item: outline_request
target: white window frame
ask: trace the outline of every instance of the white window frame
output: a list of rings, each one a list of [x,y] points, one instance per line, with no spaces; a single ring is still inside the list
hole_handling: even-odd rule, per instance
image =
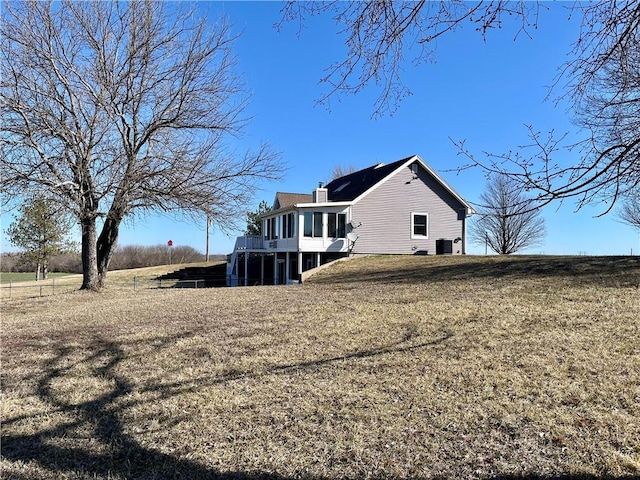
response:
[[[339,239],[340,238],[346,238],[347,224],[347,213],[343,211],[341,212],[327,212],[326,214],[327,234],[327,238]],[[335,234],[333,236],[329,230],[330,221],[331,217],[335,219]],[[338,235],[340,231],[340,221],[339,223],[340,216],[344,216],[344,224],[342,228],[344,235],[340,236]]]
[[[411,239],[429,239],[429,214],[422,212],[411,212],[411,229],[410,231],[411,235]],[[416,215],[424,216],[426,219],[426,235],[419,235],[415,234],[414,226],[415,226],[414,220]]]
[[[305,238],[325,238],[326,230],[326,213],[321,211],[313,210],[315,211],[308,211],[303,213],[303,222],[304,222],[304,216],[305,214],[309,213],[311,217],[311,234],[307,235],[305,231],[305,225],[303,223],[302,236]],[[320,224],[316,224],[316,218],[320,217]],[[320,226],[320,234],[318,234],[316,227]]]

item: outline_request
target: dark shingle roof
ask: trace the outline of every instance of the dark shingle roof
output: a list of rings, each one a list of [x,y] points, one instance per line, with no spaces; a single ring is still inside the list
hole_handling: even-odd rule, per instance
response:
[[[328,197],[331,202],[352,201],[389,175],[403,164],[414,156],[411,156],[392,163],[379,166],[375,165],[338,178],[330,182],[326,187],[328,190]]]

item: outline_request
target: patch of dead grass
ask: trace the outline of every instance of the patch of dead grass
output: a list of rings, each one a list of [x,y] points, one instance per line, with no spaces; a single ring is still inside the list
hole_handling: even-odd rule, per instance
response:
[[[5,284],[0,287],[0,298],[4,303],[17,299],[50,296],[63,293],[73,292],[79,289],[82,284],[82,274],[70,274],[38,281],[33,280],[17,282],[12,282],[11,287]],[[142,288],[157,287],[156,278],[173,273],[185,268],[204,267],[209,267],[226,263],[219,261],[184,264],[163,265],[133,269],[117,270],[108,272],[107,279],[107,287],[124,288]],[[164,280],[163,286],[171,285],[171,281]]]
[[[9,478],[73,478],[259,478],[516,478],[525,474],[535,477],[629,478],[640,475],[640,300],[632,279],[640,273],[640,264],[627,263],[618,278],[613,270],[590,258],[586,267],[574,262],[563,275],[535,259],[536,272],[526,275],[527,263],[498,264],[496,260],[446,258],[364,258],[335,265],[303,286],[192,290],[124,290],[112,287],[100,295],[80,292],[53,297],[12,302],[3,308],[2,345],[2,471]]]

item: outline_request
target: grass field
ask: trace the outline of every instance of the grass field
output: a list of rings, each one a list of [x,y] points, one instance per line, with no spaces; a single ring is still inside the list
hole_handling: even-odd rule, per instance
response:
[[[27,272],[0,272],[0,284],[6,284],[10,282],[23,282],[34,281],[35,273],[33,272],[25,273]],[[70,274],[53,272],[48,274],[49,279],[56,278],[62,278]]]
[[[337,264],[299,286],[187,290],[134,290],[113,287],[100,294],[82,292],[5,302],[2,308],[2,478],[29,479],[295,479],[372,478],[613,479],[640,479],[640,257],[369,257]]]
[[[29,297],[48,296],[63,292],[67,293],[79,289],[82,283],[82,274],[49,273],[49,279],[36,282],[32,273],[1,273],[0,278],[0,299],[31,298]],[[193,267],[202,267],[216,265],[225,262],[216,261],[212,262],[205,262],[185,264],[164,265],[134,269],[120,270],[108,272],[107,281],[110,285],[123,287],[134,288],[134,278],[141,289],[151,285],[157,285],[153,281],[158,277],[181,269],[186,266]],[[168,285],[172,282],[166,281],[164,285]],[[9,284],[11,280],[11,291],[9,291]]]

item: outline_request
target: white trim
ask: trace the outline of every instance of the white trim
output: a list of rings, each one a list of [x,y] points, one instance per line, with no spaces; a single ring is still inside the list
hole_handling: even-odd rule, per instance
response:
[[[312,203],[305,203],[295,204],[294,207],[299,208],[314,208],[333,207],[350,206],[355,202],[347,201],[341,202],[334,202]]]
[[[422,212],[410,212],[411,222],[410,220],[411,228],[410,233],[411,235],[411,239],[429,239],[429,214]],[[416,215],[425,216],[426,220],[426,235],[421,235],[415,234],[414,226],[415,226],[414,222],[414,218]]]
[[[467,209],[467,216],[476,213],[472,206],[467,202],[443,179],[429,166],[424,161],[419,155],[413,155],[404,162],[394,171],[389,174],[352,201],[353,205],[358,202],[367,195],[401,171],[409,165],[416,162],[439,183],[457,200]]]

